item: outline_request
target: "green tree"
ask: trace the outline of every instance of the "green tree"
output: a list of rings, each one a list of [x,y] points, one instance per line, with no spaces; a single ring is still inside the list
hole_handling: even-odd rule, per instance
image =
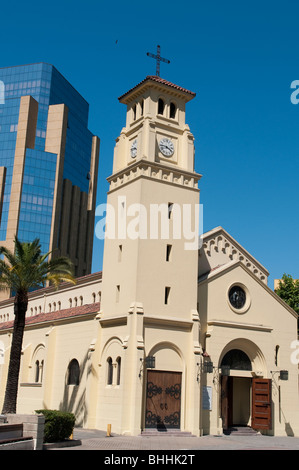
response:
[[[292,276],[288,274],[284,274],[279,282],[279,287],[275,291],[277,295],[281,298],[299,315],[299,280],[294,280]]]
[[[63,281],[67,281],[75,284],[75,280],[73,276],[73,267],[71,261],[65,257],[54,258],[49,260],[50,253],[42,255],[39,238],[29,243],[21,242],[15,236],[15,251],[13,252],[2,246],[0,248],[0,289],[11,289],[14,296],[14,323],[9,365],[5,395],[2,412],[4,414],[9,413],[16,414],[18,386],[22,347],[25,324],[25,320],[28,303],[28,293],[32,290],[44,286],[48,281],[56,287]]]

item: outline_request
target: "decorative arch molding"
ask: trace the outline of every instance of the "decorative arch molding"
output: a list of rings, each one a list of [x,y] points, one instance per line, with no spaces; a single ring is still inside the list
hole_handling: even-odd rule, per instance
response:
[[[109,349],[113,348],[113,346],[116,346],[116,348],[120,347],[122,349],[121,350],[125,348],[125,343],[121,338],[117,336],[113,336],[108,339],[103,346],[100,356],[100,363],[101,363],[106,360],[109,355],[111,355]]]
[[[156,360],[156,368],[160,370],[174,370],[182,372],[185,370],[186,363],[182,352],[180,348],[175,344],[167,341],[162,342],[158,343],[152,347],[148,353],[149,356],[155,356]],[[168,355],[165,354],[165,350],[168,350]]]
[[[119,387],[121,384],[121,373],[124,357],[124,343],[119,336],[113,336],[108,339],[104,345],[100,357],[100,361],[99,366],[101,366],[103,370],[103,374],[104,386],[113,387]]]
[[[255,373],[256,375],[266,377],[267,375],[267,367],[265,357],[260,349],[255,343],[250,340],[243,338],[239,338],[233,340],[227,344],[220,354],[219,359],[218,366],[220,367],[222,361],[224,357],[230,350],[237,349],[243,351],[247,355],[251,362],[252,366],[252,373]]]
[[[31,382],[40,383],[42,382],[45,356],[45,344],[43,343],[39,343],[35,348],[32,354],[29,369],[31,369],[30,376],[31,374]]]
[[[33,364],[36,359],[40,359],[40,358],[41,355],[44,356],[45,346],[45,344],[43,343],[41,343],[37,345],[33,351],[30,363]],[[41,358],[42,359],[44,359],[44,357]]]

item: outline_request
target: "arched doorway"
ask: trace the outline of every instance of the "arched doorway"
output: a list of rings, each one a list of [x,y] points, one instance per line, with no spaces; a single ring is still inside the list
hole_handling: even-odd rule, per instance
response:
[[[145,405],[145,416],[144,429],[155,429],[161,432],[171,429],[180,429],[182,424],[182,408],[183,370],[181,353],[174,344],[164,342],[157,345],[151,350],[149,354],[155,356],[155,369],[147,370],[146,376]]]
[[[231,349],[227,348],[223,354],[220,362],[221,378],[221,414],[224,432],[236,427],[252,427],[255,429],[271,429],[271,380],[257,377],[253,365],[259,364],[259,369],[262,369],[261,355],[260,352],[254,349],[251,343],[251,348],[245,345],[246,353],[237,342],[236,344],[231,344]],[[232,347],[237,345],[239,347]]]
[[[220,369],[229,371],[229,375],[221,375],[221,411],[223,423],[223,428],[226,430],[234,426],[249,426],[251,417],[250,397],[251,389],[251,377],[241,376],[241,371],[252,371],[251,361],[245,352],[239,349],[230,349],[224,356],[220,365]],[[233,371],[236,375],[230,375]]]

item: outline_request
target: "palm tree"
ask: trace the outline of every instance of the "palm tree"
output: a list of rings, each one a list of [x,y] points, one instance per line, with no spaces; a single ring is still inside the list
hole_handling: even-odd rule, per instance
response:
[[[5,289],[11,289],[14,296],[14,324],[6,389],[2,413],[16,413],[17,397],[22,345],[25,325],[25,319],[28,303],[28,293],[32,290],[42,287],[48,281],[56,287],[63,281],[67,281],[75,284],[75,280],[72,273],[72,263],[68,258],[64,257],[55,258],[50,260],[48,258],[50,253],[42,255],[39,238],[29,243],[21,242],[15,236],[15,251],[13,252],[5,247],[0,247],[0,288]]]

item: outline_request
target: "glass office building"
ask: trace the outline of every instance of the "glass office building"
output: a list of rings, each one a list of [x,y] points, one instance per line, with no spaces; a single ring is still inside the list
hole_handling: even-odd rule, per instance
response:
[[[89,105],[85,100],[54,66],[46,63],[0,68],[0,244],[12,247],[12,241],[15,233],[21,241],[31,241],[38,236],[40,240],[43,252],[54,250],[57,255],[67,255],[73,260],[77,276],[90,273],[91,265],[93,230],[99,150],[99,139],[91,133],[88,127]]]

